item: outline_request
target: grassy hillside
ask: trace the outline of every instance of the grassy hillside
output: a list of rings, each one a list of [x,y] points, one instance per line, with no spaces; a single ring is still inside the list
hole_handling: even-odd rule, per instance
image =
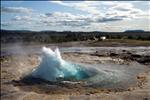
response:
[[[46,43],[56,43],[60,42],[77,41],[81,41],[94,40],[101,41],[100,37],[102,36],[106,36],[107,40],[108,38],[111,43],[112,39],[117,39],[114,41],[119,41],[117,40],[118,38],[120,42],[125,42],[125,39],[136,40],[150,40],[150,32],[136,32],[132,31],[122,32],[76,32],[66,31],[62,32],[50,31],[42,31],[38,32],[32,31],[15,31],[1,30],[1,43],[5,43],[20,42],[29,42]],[[135,42],[137,41],[133,41],[131,42]]]

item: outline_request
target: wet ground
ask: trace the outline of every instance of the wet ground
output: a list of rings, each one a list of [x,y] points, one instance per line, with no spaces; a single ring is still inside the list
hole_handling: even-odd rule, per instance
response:
[[[52,100],[50,99],[57,100],[88,100],[86,99],[95,100],[103,99],[106,100],[114,100],[118,99],[123,100],[127,99],[132,100],[148,100],[150,97],[150,57],[149,52],[150,47],[87,47],[77,47],[61,48],[63,58],[68,61],[79,63],[83,63],[85,64],[97,66],[101,69],[106,72],[112,71],[116,71],[120,74],[115,74],[119,79],[126,80],[126,83],[123,83],[124,89],[117,88],[113,90],[101,86],[96,88],[88,86],[88,87],[83,86],[82,82],[73,83],[67,82],[62,83],[62,82],[51,83],[43,82],[36,84],[26,84],[19,81],[22,77],[30,72],[34,68],[39,64],[40,58],[39,59],[40,53],[40,49],[33,48],[29,49],[25,47],[18,47],[17,50],[10,48],[6,50],[2,49],[6,52],[3,54],[9,54],[10,52],[5,51],[12,51],[12,53],[19,51],[19,54],[9,55],[5,55],[1,56],[1,94],[2,100]],[[37,51],[39,52],[33,53],[29,52],[26,50]]]

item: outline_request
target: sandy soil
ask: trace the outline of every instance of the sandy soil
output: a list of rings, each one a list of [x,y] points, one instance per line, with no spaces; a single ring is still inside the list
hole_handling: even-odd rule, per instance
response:
[[[140,55],[134,54],[129,51],[124,51],[116,53],[112,52],[102,53],[98,53],[101,51],[99,51],[92,54],[80,53],[66,53],[62,54],[63,58],[67,60],[76,62],[87,63],[91,64],[95,63],[114,62],[120,64],[125,64],[129,63],[133,61],[137,62],[148,67],[147,71],[143,73],[139,73],[139,74],[136,78],[140,81],[134,87],[130,87],[125,91],[119,92],[121,91],[112,91],[110,90],[90,88],[84,89],[78,85],[72,89],[69,86],[69,92],[67,88],[57,87],[57,92],[48,92],[51,91],[55,91],[56,87],[54,85],[54,88],[50,88],[49,91],[45,92],[39,92],[38,88],[37,87],[33,87],[31,88],[27,85],[23,85],[21,89],[20,86],[13,84],[13,80],[18,80],[23,76],[26,71],[28,75],[28,71],[34,68],[38,65],[39,61],[38,55],[23,55],[9,56],[1,57],[1,99],[4,100],[150,100],[150,63],[149,56]]]

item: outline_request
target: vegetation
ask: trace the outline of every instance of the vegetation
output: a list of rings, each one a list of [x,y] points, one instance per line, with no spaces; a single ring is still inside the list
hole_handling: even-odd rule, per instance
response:
[[[13,30],[15,31],[9,30],[1,30],[1,43],[24,42],[30,42],[47,43],[65,42],[72,41],[81,41],[92,40],[103,41],[99,38],[102,36],[106,36],[106,38],[111,40],[112,39],[123,39],[123,42],[125,39],[140,40],[150,40],[150,32],[140,31],[134,31],[116,32],[96,32],[98,31],[90,32],[77,32],[65,31],[61,32],[51,31],[42,31],[38,32],[32,31],[19,31]]]

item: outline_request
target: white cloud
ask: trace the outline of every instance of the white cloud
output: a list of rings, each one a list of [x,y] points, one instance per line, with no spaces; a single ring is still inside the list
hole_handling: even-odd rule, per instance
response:
[[[144,20],[150,17],[149,12],[149,10],[145,11],[139,8],[132,3],[130,2],[110,1],[88,1],[72,2],[66,1],[68,2],[58,1],[50,1],[50,2],[64,6],[69,7],[74,10],[81,12],[80,14],[78,14],[71,12],[67,12],[67,10],[66,10],[63,12],[59,11],[55,12],[57,11],[46,13],[33,13],[33,10],[28,8],[18,7],[2,7],[2,12],[13,13],[30,13],[32,14],[22,15],[18,15],[11,19],[12,22],[16,24],[19,23],[28,25],[29,24],[33,26],[41,26],[45,28],[46,26],[49,29],[53,28],[51,27],[63,29],[67,28],[71,30],[73,29],[76,30],[102,30],[114,30],[114,31],[123,29],[123,27],[127,27],[125,23],[125,26],[123,23],[127,22],[129,23],[133,20]],[[9,24],[7,23],[3,23],[3,26],[7,26]],[[134,27],[135,24],[131,25],[133,26],[129,25],[128,27]],[[83,13],[83,15],[82,12],[86,12],[88,13]],[[143,25],[139,25],[141,28],[142,26]],[[105,7],[105,10],[102,8]],[[141,24],[141,22],[137,23],[140,24]],[[136,21],[133,22],[136,23]],[[145,26],[143,26],[143,27],[147,27]]]
[[[57,23],[57,25],[71,26],[85,26],[89,25],[93,23],[102,23],[116,21],[123,20],[123,17],[117,17],[119,16],[115,17],[117,16],[109,17],[106,16],[104,17],[99,16],[101,15],[97,16],[88,14],[90,15],[74,15],[70,13],[55,12],[53,13],[48,13],[44,14],[47,16],[42,15],[44,16],[39,18],[42,20],[40,21],[49,25],[53,23],[54,26],[54,24],[56,25],[55,23]]]
[[[34,10],[28,8],[20,7],[1,7],[1,12],[10,13],[30,13]]]
[[[16,17],[12,18],[12,20],[17,21],[32,21],[34,19],[32,17],[28,16],[14,16]]]
[[[99,9],[98,11],[97,7],[94,7],[100,3],[96,1],[83,1],[76,3],[65,3],[61,1],[50,1],[50,2],[58,4],[69,7],[71,7],[78,10],[90,13],[91,14],[100,14]]]
[[[110,8],[111,9],[113,9],[121,11],[128,11],[133,9],[133,5],[130,3],[117,3]]]
[[[77,26],[89,24],[84,20],[88,17],[86,17],[82,15],[74,15],[70,13],[63,13],[59,12],[55,12],[53,13],[48,13],[44,14],[46,15],[46,17],[44,16],[40,18],[42,23],[50,25],[57,25],[72,26]]]
[[[62,5],[67,5],[61,1],[50,1],[50,2]]]
[[[87,15],[82,15],[76,14],[76,15],[66,12],[55,12],[51,13],[41,14],[36,13],[28,15],[23,16],[19,15],[21,16],[16,16],[10,20],[14,21],[12,22],[15,23],[15,22],[20,23],[18,22],[26,24],[31,23],[34,25],[35,24],[50,26],[61,26],[76,27],[87,26],[94,23],[102,23],[116,21],[123,20],[120,16],[120,18],[113,16],[115,17],[103,17],[96,15],[98,16],[90,15],[91,14]]]
[[[130,2],[128,3],[116,1],[82,1],[77,3],[77,2],[66,3],[62,1],[50,1],[50,2],[65,6],[70,7],[71,7],[78,10],[87,12],[93,16],[98,16],[98,17],[103,19],[104,17],[109,18],[115,17],[120,18],[128,19],[133,18],[137,18],[141,17],[144,13],[141,9],[135,8],[133,4]],[[105,12],[100,9],[101,6],[107,6],[107,8]]]
[[[104,1],[100,3],[104,4],[102,5],[108,6],[112,6],[116,4],[117,3],[119,2],[117,1]]]
[[[107,16],[114,16],[118,17],[116,16],[120,17],[124,17],[124,19],[128,19],[141,18],[143,14],[146,15],[144,14],[145,12],[138,8],[135,8],[133,4],[131,3],[117,2],[117,3],[112,5],[108,10],[106,13]]]

